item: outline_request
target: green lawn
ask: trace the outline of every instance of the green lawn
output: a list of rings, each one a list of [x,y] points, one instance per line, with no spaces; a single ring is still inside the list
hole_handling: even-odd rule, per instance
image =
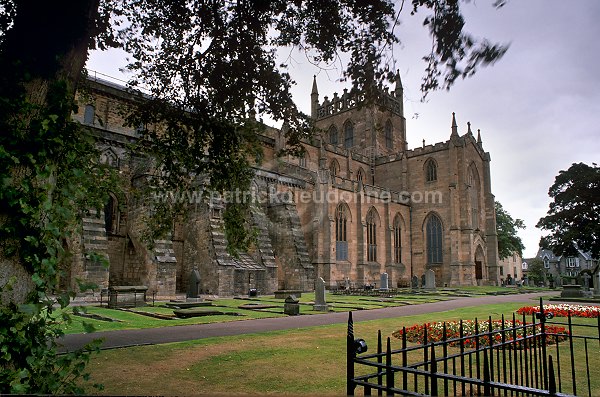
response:
[[[209,338],[195,341],[103,351],[93,357],[89,366],[92,377],[91,382],[104,383],[105,389],[101,394],[171,395],[176,394],[315,394],[338,395],[345,393],[345,345],[346,325],[335,325],[255,334],[232,337]],[[390,336],[392,332],[402,327],[425,322],[492,317],[497,320],[503,314],[510,316],[522,304],[493,304],[438,313],[355,323],[355,336],[366,339],[370,351],[375,350],[377,330],[381,330],[384,337]],[[595,349],[590,356],[590,368],[597,373],[592,378],[592,390],[600,390],[600,358],[597,353],[598,348],[595,344],[588,349]],[[578,322],[594,324],[595,320],[578,318]],[[392,337],[392,348],[399,347],[399,341]],[[585,365],[585,360],[578,358],[577,365]],[[584,351],[576,347],[577,354],[582,355]]]

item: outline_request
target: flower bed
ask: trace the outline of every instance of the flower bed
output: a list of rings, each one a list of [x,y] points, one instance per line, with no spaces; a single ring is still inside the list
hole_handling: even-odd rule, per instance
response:
[[[427,328],[427,343],[443,341],[443,322],[435,322],[421,325],[414,325],[405,329],[407,341],[415,343],[423,344],[424,333],[424,329]],[[478,342],[480,347],[490,345],[490,335],[485,335],[475,338],[475,321],[468,320],[462,322],[463,328],[463,343],[464,347],[476,347]],[[504,323],[500,320],[492,320],[492,331],[493,344],[498,344],[502,342],[502,329],[513,328],[513,322],[505,319]],[[522,327],[516,330],[517,338],[516,348],[522,348],[522,342],[518,340],[523,337],[526,329],[527,336],[533,335],[534,328],[529,322],[527,327],[523,327],[524,323],[517,320],[515,323],[516,327]],[[456,339],[460,338],[460,322],[455,321],[453,322],[446,322],[446,332],[447,340]],[[549,334],[557,334],[559,342],[565,339],[569,332],[563,327],[546,325],[546,332]],[[480,320],[478,326],[479,335],[488,332],[489,326],[487,320]],[[504,331],[504,340],[508,342],[513,340],[513,331],[511,329]],[[404,332],[402,329],[391,334],[396,338],[401,339]],[[547,344],[551,344],[557,341],[555,336],[547,338]],[[449,343],[450,346],[460,346],[460,339]],[[536,334],[541,333],[541,325],[536,323],[535,330]],[[529,339],[529,347],[533,346],[533,339]],[[513,347],[516,344],[512,344],[507,347]],[[540,342],[537,337],[535,342]]]
[[[597,318],[600,314],[600,306],[591,306],[568,304],[549,304],[544,306],[544,313],[551,313],[557,317],[567,317],[570,311],[572,317],[576,317]],[[526,306],[517,310],[517,314],[526,314],[530,315],[540,311],[539,306]]]

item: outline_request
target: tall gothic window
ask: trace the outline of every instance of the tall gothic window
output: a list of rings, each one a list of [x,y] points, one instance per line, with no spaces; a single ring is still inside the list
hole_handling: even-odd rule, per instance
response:
[[[393,235],[394,263],[402,263],[402,256],[401,258],[402,250],[401,227],[401,219],[399,215],[396,215],[394,220],[393,229]]]
[[[387,120],[384,131],[385,135],[385,138],[386,148],[391,149],[393,149],[393,128],[392,124],[390,120]]]
[[[436,181],[437,179],[437,166],[434,160],[432,159],[428,159],[425,166],[426,177],[426,181],[429,182]]]
[[[353,141],[354,135],[354,128],[352,123],[348,119],[344,125],[344,147],[346,148],[350,148],[354,145]]]
[[[376,211],[372,208],[368,213],[366,218],[367,228],[367,260],[371,262],[377,261],[377,248],[376,227],[377,215]]]
[[[92,125],[94,124],[95,114],[95,109],[93,105],[89,104],[85,106],[84,113],[84,124]]]
[[[428,218],[426,225],[427,260],[427,263],[432,264],[443,263],[443,258],[442,254],[443,250],[443,233],[441,221],[438,216],[431,214]]]
[[[329,129],[329,143],[333,145],[337,145],[338,143],[338,133],[337,129],[333,124]]]
[[[336,260],[340,261],[343,260],[348,260],[348,252],[347,229],[347,225],[348,213],[347,206],[342,203],[337,206],[336,212]]]
[[[474,164],[469,167],[468,176],[468,183],[470,187],[469,195],[469,199],[471,204],[471,219],[472,225],[474,229],[480,229],[480,208],[479,204],[480,186],[479,176],[476,168]]]

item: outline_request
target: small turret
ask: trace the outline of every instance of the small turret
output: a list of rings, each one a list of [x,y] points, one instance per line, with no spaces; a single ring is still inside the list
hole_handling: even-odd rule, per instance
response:
[[[316,79],[316,75],[313,76],[313,81],[311,93],[311,118],[315,120],[317,119],[318,108],[319,104],[319,96],[318,92]]]
[[[467,134],[473,135],[472,134],[471,127],[471,123],[469,122],[467,122],[468,130],[467,129]]]
[[[480,131],[480,129],[478,129],[477,142],[481,147],[482,145],[482,141]]]

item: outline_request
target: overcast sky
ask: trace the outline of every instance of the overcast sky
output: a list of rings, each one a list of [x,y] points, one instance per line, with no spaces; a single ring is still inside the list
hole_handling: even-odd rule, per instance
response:
[[[510,43],[510,48],[504,57],[492,67],[481,69],[473,78],[458,81],[451,90],[431,93],[425,103],[421,102],[420,84],[425,65],[421,59],[430,46],[430,40],[421,25],[424,14],[411,17],[406,11],[398,30],[403,43],[393,51],[403,81],[408,148],[421,147],[423,138],[429,144],[448,140],[450,133],[451,113],[455,111],[460,135],[465,134],[469,120],[474,134],[480,128],[484,147],[491,155],[492,190],[496,198],[513,217],[523,219],[527,228],[518,232],[526,247],[524,257],[533,257],[536,253],[541,231],[535,228],[537,221],[546,214],[550,200],[547,193],[557,174],[575,162],[598,163],[600,159],[600,22],[600,0],[513,0],[499,10],[492,8],[489,1],[479,0],[463,5],[468,31],[479,37],[485,37],[495,42]],[[298,84],[293,91],[296,102],[303,111],[310,113],[310,92],[313,74],[317,74],[320,99],[336,91],[341,93],[346,84],[336,82],[340,73],[334,70],[327,72],[313,68],[301,55],[294,54],[289,71]],[[117,77],[121,76],[117,70],[126,62],[118,53],[96,53],[91,53],[88,68]]]

